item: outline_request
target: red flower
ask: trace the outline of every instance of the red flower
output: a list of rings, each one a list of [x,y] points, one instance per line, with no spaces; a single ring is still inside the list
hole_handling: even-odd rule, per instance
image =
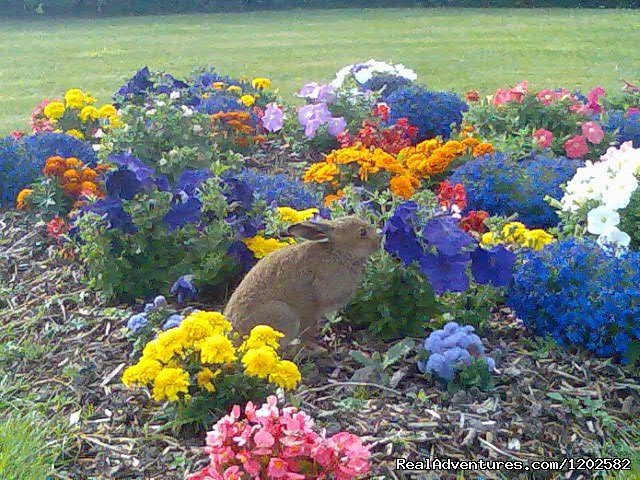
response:
[[[442,181],[437,189],[437,195],[440,205],[449,210],[455,205],[459,210],[464,210],[466,207],[466,191],[463,185],[461,184],[452,185],[449,181]]]
[[[47,233],[52,237],[58,239],[62,235],[68,231],[68,226],[66,222],[61,217],[57,216],[50,220],[47,225],[46,228]]]
[[[379,103],[374,107],[373,111],[373,115],[382,119],[380,120],[386,121],[388,118],[390,111],[390,109],[386,103]]]
[[[488,231],[488,229],[484,223],[484,220],[488,218],[489,216],[488,212],[484,211],[470,211],[467,215],[460,220],[460,226],[465,232],[473,231],[479,234],[482,234]]]
[[[472,91],[468,91],[465,95],[466,100],[469,102],[478,102],[480,98],[479,92],[475,90],[470,90]]]

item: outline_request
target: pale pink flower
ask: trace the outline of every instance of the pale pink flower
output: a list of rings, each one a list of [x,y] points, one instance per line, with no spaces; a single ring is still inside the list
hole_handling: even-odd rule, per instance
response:
[[[582,134],[587,140],[593,144],[597,144],[601,143],[604,138],[605,134],[603,130],[597,122],[591,121],[583,124],[582,127]]]
[[[554,136],[552,132],[548,130],[544,129],[539,129],[533,133],[533,137],[537,144],[539,148],[544,149],[549,148],[552,144]]]
[[[589,148],[585,137],[581,135],[577,135],[567,140],[564,145],[565,150],[568,158],[576,159],[581,158],[589,152]]]

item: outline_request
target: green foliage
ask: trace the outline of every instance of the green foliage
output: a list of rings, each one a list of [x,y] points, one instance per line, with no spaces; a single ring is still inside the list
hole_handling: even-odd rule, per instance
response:
[[[410,339],[404,339],[390,347],[382,356],[378,351],[369,356],[360,351],[350,350],[350,356],[363,366],[355,371],[351,379],[353,381],[363,381],[382,384],[383,385],[395,385],[399,379],[398,375],[402,374],[402,372],[391,375],[388,373],[389,368],[403,360],[415,347],[415,342]]]
[[[485,359],[475,359],[471,364],[458,371],[455,377],[447,385],[447,390],[451,393],[468,388],[475,387],[485,391],[493,388],[493,379]]]
[[[637,189],[631,196],[630,203],[625,209],[621,211],[621,220],[619,228],[631,236],[630,248],[636,250],[640,249],[640,189]]]
[[[417,266],[404,267],[383,250],[374,255],[366,271],[364,280],[354,299],[345,311],[345,315],[353,324],[367,327],[372,334],[384,340],[402,338],[407,336],[416,337],[425,336],[424,326],[439,312],[440,308],[430,284],[419,271]]]
[[[131,234],[125,234],[118,228],[107,228],[100,216],[91,213],[84,215],[78,220],[79,238],[77,245],[91,286],[101,290],[107,298],[114,298],[129,301],[158,293],[167,294],[172,282],[182,275],[194,274],[196,281],[208,285],[218,285],[228,279],[235,269],[235,262],[226,255],[234,234],[225,221],[226,204],[217,180],[210,180],[202,186],[203,215],[208,214],[211,219],[202,230],[190,224],[171,232],[163,223],[163,218],[170,208],[171,193],[157,191],[137,195],[133,200],[123,202],[125,210],[130,214],[137,231]]]
[[[211,122],[208,115],[195,112],[185,115],[185,111],[175,104],[165,95],[160,95],[152,108],[135,105],[127,105],[123,109],[121,118],[128,128],[116,128],[104,137],[100,154],[104,160],[111,153],[129,152],[160,173],[167,175],[171,183],[176,181],[181,173],[186,169],[196,169],[207,168],[211,165],[216,151],[211,136]]]
[[[454,321],[461,325],[470,325],[479,330],[485,327],[487,323],[491,318],[493,310],[504,301],[504,290],[488,285],[483,285],[473,284],[467,291],[458,293],[446,293],[439,297],[442,307],[443,314],[437,315],[430,325],[434,328],[441,328],[450,321]]]
[[[51,473],[53,464],[56,454],[53,447],[48,443],[46,435],[47,429],[41,418],[34,414],[21,415],[17,413],[11,413],[3,417],[0,427],[0,477],[4,480],[44,480]]]

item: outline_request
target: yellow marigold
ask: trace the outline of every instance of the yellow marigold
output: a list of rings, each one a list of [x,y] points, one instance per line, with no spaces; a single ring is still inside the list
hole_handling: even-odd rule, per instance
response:
[[[496,237],[493,232],[485,232],[481,237],[481,241],[482,245],[487,246],[492,246],[499,242],[497,241]]]
[[[448,153],[455,157],[459,156],[465,153],[466,147],[463,142],[455,140],[450,140],[444,144],[441,148],[445,150]]]
[[[397,159],[393,156],[385,152],[381,152],[384,154],[377,154],[377,149],[374,157],[376,162],[376,166],[382,170],[386,171],[393,174],[401,175],[406,173],[406,169],[402,164],[398,163]]]
[[[85,94],[81,90],[77,89],[71,89],[66,92],[64,97],[65,101],[67,107],[77,109],[82,107],[85,102]]]
[[[462,142],[466,147],[472,150],[478,145],[481,143],[477,138],[471,137],[469,137],[464,139],[463,138]]]
[[[57,102],[52,102],[46,105],[43,112],[47,118],[53,120],[57,120],[63,116],[65,112],[65,107],[63,103],[55,101]]]
[[[65,160],[65,164],[67,168],[77,169],[83,166],[83,165],[82,161],[75,157],[70,157],[66,159]]]
[[[524,233],[524,237],[522,242],[523,246],[530,248],[534,250],[541,250],[545,246],[555,241],[554,236],[545,231],[541,229],[532,229],[534,230],[529,230]]]
[[[249,250],[251,250],[256,258],[260,259],[272,252],[280,249],[292,244],[294,242],[290,239],[287,241],[282,241],[272,238],[267,239],[261,235],[257,235],[253,237],[244,239],[243,241]]]
[[[76,138],[81,139],[81,140],[85,138],[84,133],[79,130],[75,129],[72,129],[65,132],[65,133]]]
[[[157,360],[142,357],[138,363],[125,369],[122,376],[122,382],[127,386],[138,385],[143,386],[153,381],[161,370],[163,366]]]
[[[511,222],[504,225],[502,231],[502,235],[507,241],[519,243],[524,239],[524,235],[527,231],[525,225],[520,222]]]
[[[495,150],[491,144],[483,142],[474,147],[472,151],[472,155],[475,157],[479,157],[487,154],[491,154],[495,153]]]
[[[241,359],[242,363],[245,367],[245,374],[260,378],[267,378],[270,374],[274,373],[279,360],[278,355],[272,347],[267,346],[263,346],[258,348],[248,350]]]
[[[125,124],[124,123],[119,116],[115,115],[114,116],[110,116],[108,119],[109,123],[109,127],[113,128],[117,128],[121,127]]]
[[[432,154],[436,149],[440,148],[444,144],[440,138],[432,138],[434,139],[429,139],[419,143],[415,147],[415,151],[428,155]],[[408,147],[411,148],[413,147]]]
[[[157,338],[148,342],[144,347],[142,357],[144,358],[157,360],[165,364],[171,361],[175,355],[184,351],[182,343],[182,338],[177,336],[175,332],[179,330],[178,328],[174,328],[161,333]],[[169,334],[162,337],[162,341],[160,338],[163,334]]]
[[[93,106],[90,105],[83,107],[81,111],[79,112],[78,116],[82,122],[87,122],[91,120],[93,120],[99,117],[98,109]]]
[[[234,85],[232,85],[227,88],[227,90],[228,92],[240,95],[242,93],[242,89],[240,86]]]
[[[240,351],[244,351],[261,347],[266,345],[275,349],[279,349],[279,339],[284,337],[284,334],[267,325],[256,325],[251,331],[247,339],[239,348]]]
[[[301,380],[301,374],[296,364],[287,360],[282,360],[277,363],[273,372],[269,376],[269,381],[286,390],[291,390],[295,388]]]
[[[255,97],[251,95],[244,95],[240,97],[240,101],[244,106],[249,107],[253,106],[255,102]]]
[[[209,323],[213,330],[213,334],[223,333],[231,331],[232,327],[231,323],[219,312],[203,311],[198,310],[190,314],[187,318],[196,318],[203,319]]]
[[[403,175],[391,178],[390,183],[390,188],[393,193],[394,194],[406,200],[412,197],[417,189],[421,185],[420,181],[416,178],[412,176],[408,175]]]
[[[169,368],[165,367],[159,372],[154,381],[153,392],[153,398],[157,401],[169,400],[170,401],[177,401],[179,393],[187,394],[189,386],[189,374],[181,368]]]
[[[225,85],[225,83],[223,82],[213,82],[212,85],[213,88],[216,89],[223,89]]]
[[[335,177],[340,174],[339,168],[335,164],[323,162],[319,162],[310,166],[308,170],[304,173],[303,181],[307,183],[311,182],[320,183],[326,183],[334,181]]]
[[[269,88],[271,85],[271,80],[267,78],[263,78],[259,77],[258,78],[254,78],[252,82],[252,85],[255,89],[262,90]]]
[[[197,345],[200,341],[216,333],[206,317],[201,316],[188,315],[181,323],[178,329],[184,337],[184,342],[186,345],[193,346]]]
[[[214,392],[215,388],[212,382],[221,372],[219,369],[214,372],[212,372],[209,368],[205,367],[196,375],[196,381],[198,386],[204,390],[206,390],[209,392]]]
[[[320,211],[316,208],[311,208],[299,211],[289,207],[279,207],[277,210],[280,221],[291,223],[297,223],[302,222],[311,218]]]
[[[87,94],[85,97],[84,102],[87,105],[95,103],[98,100],[92,96]]]
[[[16,198],[16,206],[18,210],[23,210],[27,207],[26,201],[29,196],[34,191],[31,189],[22,189],[18,194]]]
[[[225,335],[219,334],[215,334],[204,339],[199,343],[200,357],[202,362],[208,364],[222,364],[232,362],[236,359],[235,349],[231,341]]]
[[[109,118],[117,116],[117,112],[116,107],[110,104],[105,104],[98,109],[97,113],[100,118]]]

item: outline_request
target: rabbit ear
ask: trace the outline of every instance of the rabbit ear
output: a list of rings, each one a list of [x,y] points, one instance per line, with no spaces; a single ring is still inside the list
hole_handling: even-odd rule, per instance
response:
[[[290,226],[287,230],[288,233],[293,236],[309,240],[322,241],[328,241],[328,235],[332,227],[326,223],[306,222],[302,222]]]

